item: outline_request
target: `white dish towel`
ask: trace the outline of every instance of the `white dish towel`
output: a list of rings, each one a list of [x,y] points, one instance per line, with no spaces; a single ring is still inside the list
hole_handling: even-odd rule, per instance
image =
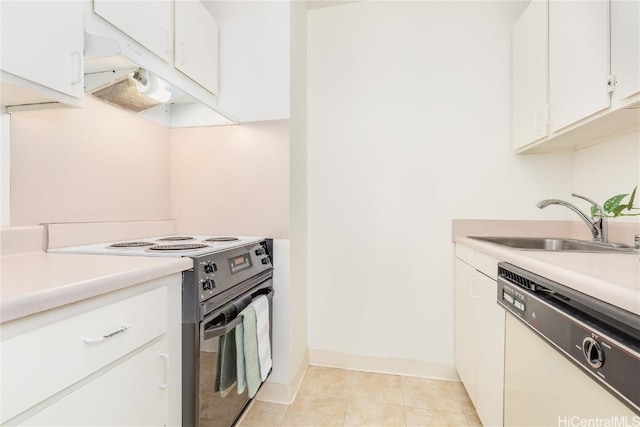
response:
[[[269,334],[270,327],[269,320],[269,302],[267,296],[261,295],[254,300],[251,304],[255,310],[257,319],[256,322],[256,328],[258,348],[258,355],[261,379],[264,382],[272,366],[271,348]]]

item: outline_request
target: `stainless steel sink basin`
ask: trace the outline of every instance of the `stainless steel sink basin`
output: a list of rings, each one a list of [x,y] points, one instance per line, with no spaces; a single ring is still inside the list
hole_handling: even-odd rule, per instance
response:
[[[632,253],[637,251],[634,248],[623,244],[613,243],[604,243],[591,241],[563,238],[516,237],[495,236],[468,236],[473,239],[517,249],[528,250],[561,251],[584,252],[603,252]]]

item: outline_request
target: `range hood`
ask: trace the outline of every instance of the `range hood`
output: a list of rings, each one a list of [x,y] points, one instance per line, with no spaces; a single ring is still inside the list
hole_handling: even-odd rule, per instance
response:
[[[165,62],[129,42],[115,39],[85,32],[85,92],[117,106],[130,110],[139,115],[171,128],[236,124],[237,122],[217,109],[217,97],[206,90],[175,69],[173,65]]]

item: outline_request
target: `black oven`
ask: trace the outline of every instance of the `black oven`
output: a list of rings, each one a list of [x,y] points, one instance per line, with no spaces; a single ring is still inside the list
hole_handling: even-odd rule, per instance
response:
[[[183,427],[193,427],[233,426],[250,401],[249,386],[238,394],[237,359],[236,335],[243,327],[243,310],[263,296],[268,301],[269,333],[269,346],[272,341],[273,284],[271,260],[266,241],[195,258],[193,271],[186,271],[183,279],[182,370],[182,415]],[[251,392],[255,393],[255,382]]]

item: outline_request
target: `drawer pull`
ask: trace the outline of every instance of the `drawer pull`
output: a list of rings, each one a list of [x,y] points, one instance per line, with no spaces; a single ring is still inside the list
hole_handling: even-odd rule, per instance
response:
[[[87,344],[91,344],[99,342],[112,337],[125,331],[130,328],[130,324],[123,324],[120,328],[112,332],[101,337],[95,338],[83,338],[83,342]]]
[[[159,388],[164,389],[168,388],[169,386],[170,364],[170,358],[169,354],[164,353],[160,353],[159,356],[164,360],[165,372],[165,381],[164,383],[159,385]]]

